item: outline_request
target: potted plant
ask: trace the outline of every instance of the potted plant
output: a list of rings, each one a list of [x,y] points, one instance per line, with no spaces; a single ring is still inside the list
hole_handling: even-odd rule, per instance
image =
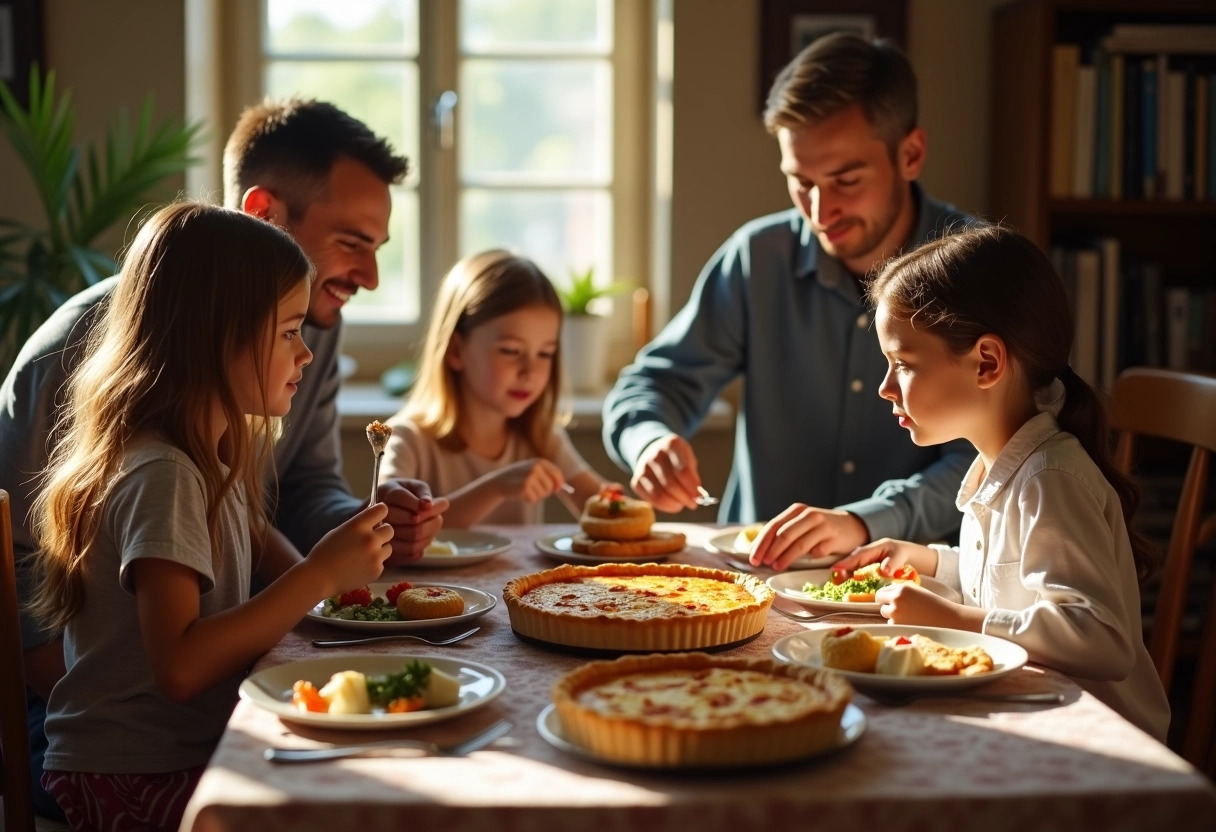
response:
[[[605,285],[597,285],[594,278],[594,267],[589,267],[584,271],[570,270],[570,282],[567,287],[555,286],[566,314],[562,329],[562,354],[568,380],[574,392],[597,392],[602,389],[605,378],[607,362],[607,342],[606,319],[591,310],[596,301],[628,290],[631,284],[624,281],[614,281]]]
[[[197,161],[190,153],[201,143],[201,125],[170,120],[153,123],[152,99],[147,97],[134,126],[123,112],[107,129],[103,153],[90,145],[82,151],[73,142],[74,121],[69,92],[56,99],[54,72],[42,77],[36,67],[31,71],[28,108],[20,105],[5,84],[0,81],[0,132],[7,138],[34,183],[46,220],[43,228],[0,217],[0,376],[5,375],[24,342],[57,307],[78,291],[116,272],[115,259],[95,246],[97,238],[119,222],[127,223],[145,202],[153,188]]]

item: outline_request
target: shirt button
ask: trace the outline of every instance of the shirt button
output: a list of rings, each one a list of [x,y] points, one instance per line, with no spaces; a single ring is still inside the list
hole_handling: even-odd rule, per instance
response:
[[[852,474],[855,469],[855,465],[853,461],[844,461],[842,468],[843,472],[847,474]]]
[[[973,587],[971,590],[970,594],[973,599],[977,599],[977,589]]]
[[[975,546],[976,549],[978,550],[982,549],[982,542],[979,540],[977,540]]]
[[[862,329],[866,328],[869,324],[868,314],[863,314],[858,317],[857,322],[857,327]]]
[[[861,392],[865,388],[863,383],[861,379],[856,379],[851,382],[851,390],[854,392]]]

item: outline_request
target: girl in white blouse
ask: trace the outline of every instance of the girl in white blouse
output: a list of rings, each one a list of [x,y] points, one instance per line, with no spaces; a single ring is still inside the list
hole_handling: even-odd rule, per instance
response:
[[[1156,566],[1153,547],[1129,525],[1140,498],[1134,483],[1112,466],[1105,408],[1093,389],[1067,365],[1074,332],[1068,297],[1049,260],[1029,240],[1006,228],[987,227],[948,236],[887,263],[869,287],[877,332],[889,366],[879,392],[919,446],[967,438],[979,452],[961,486],[956,504],[964,514],[958,548],[883,539],[859,548],[834,567],[844,573],[877,561],[886,575],[907,563],[957,589],[964,600],[957,604],[911,583],[891,585],[877,593],[883,615],[894,623],[946,627],[996,635],[1026,647],[1032,661],[1059,669],[1155,738],[1165,739],[1170,708],[1143,641],[1139,584]]]

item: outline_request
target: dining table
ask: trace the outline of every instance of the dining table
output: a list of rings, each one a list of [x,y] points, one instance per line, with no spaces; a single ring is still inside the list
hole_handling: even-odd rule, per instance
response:
[[[477,527],[510,543],[502,552],[468,565],[434,568],[400,567],[387,570],[382,580],[439,583],[480,589],[496,599],[493,608],[460,630],[479,625],[476,635],[443,647],[398,640],[348,647],[314,648],[312,640],[361,635],[306,617],[256,664],[254,671],[320,657],[393,656],[472,661],[501,671],[506,686],[493,701],[446,720],[404,729],[357,731],[298,724],[242,697],[187,807],[182,831],[333,832],[337,830],[490,830],[540,832],[575,829],[722,832],[759,829],[978,830],[1211,830],[1216,827],[1216,792],[1211,781],[1162,744],[1127,721],[1062,673],[1032,664],[950,697],[922,697],[905,704],[884,704],[856,689],[853,700],[864,719],[860,736],[842,747],[792,763],[688,770],[621,766],[553,741],[538,725],[559,676],[597,657],[519,637],[513,630],[501,592],[509,579],[558,566],[563,557],[548,544],[578,529],[574,524]],[[504,738],[464,756],[362,757],[294,765],[269,762],[263,754],[269,746],[305,748],[341,743],[417,738],[443,743],[454,742],[504,718],[513,725]],[[656,528],[685,533],[688,546],[667,561],[746,571],[749,565],[722,549],[729,527],[664,522]],[[775,641],[801,631],[863,620],[847,613],[805,624],[772,611],[758,637],[724,651],[731,656],[770,657]],[[1062,700],[1049,704],[996,701],[971,694],[1058,692]],[[774,606],[797,610],[799,606],[779,597]]]

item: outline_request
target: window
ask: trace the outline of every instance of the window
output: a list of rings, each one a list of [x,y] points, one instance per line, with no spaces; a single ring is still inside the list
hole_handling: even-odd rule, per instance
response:
[[[647,164],[638,114],[645,77],[633,43],[622,43],[622,31],[645,32],[645,0],[263,0],[257,25],[260,91],[275,96],[298,94],[332,101],[387,137],[412,160],[410,178],[393,192],[392,239],[380,257],[381,285],[377,292],[358,294],[346,312],[348,348],[369,371],[401,359],[419,337],[437,282],[458,257],[491,247],[511,247],[536,260],[556,284],[568,280],[569,271],[594,266],[598,279],[609,282],[623,265],[640,284],[643,241],[646,235],[644,188],[638,181]]]

